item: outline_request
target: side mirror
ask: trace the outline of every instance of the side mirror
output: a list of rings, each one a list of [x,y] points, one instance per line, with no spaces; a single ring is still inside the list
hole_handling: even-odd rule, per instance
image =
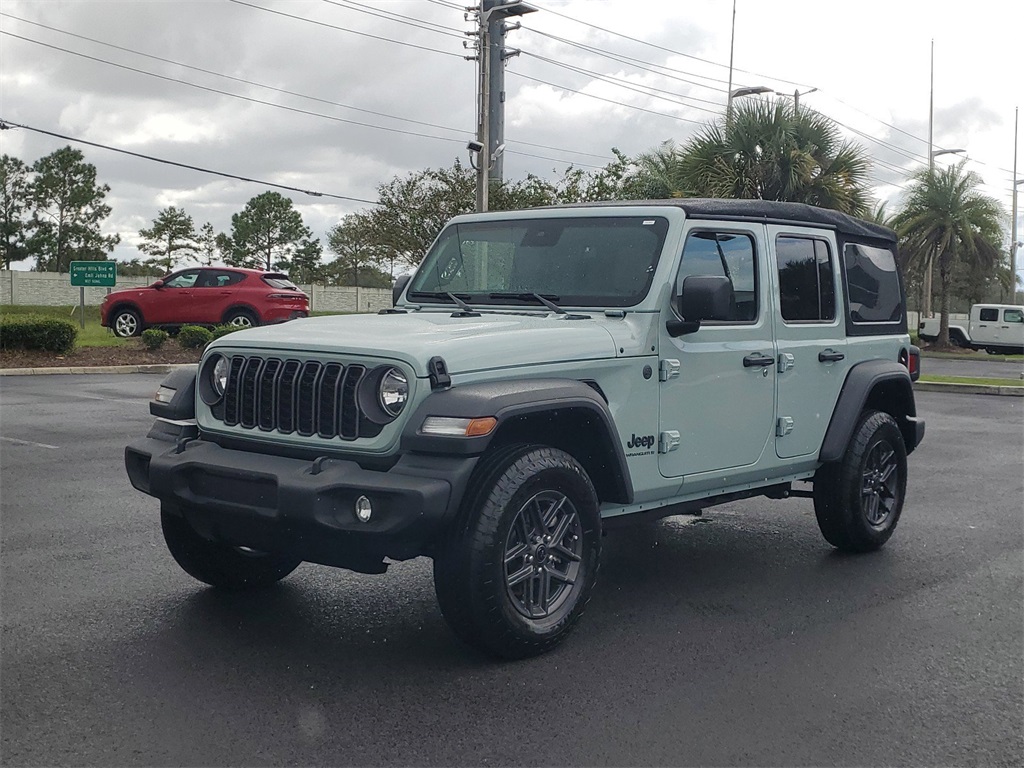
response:
[[[412,276],[407,274],[405,275],[401,275],[396,278],[393,288],[393,306],[396,305]]]
[[[728,278],[723,276],[692,275],[685,278],[680,292],[677,298],[679,312],[683,320],[669,320],[666,324],[666,329],[671,336],[676,337],[697,331],[704,320],[729,320],[733,296],[732,284]]]
[[[155,289],[159,289],[165,286],[163,279],[159,279],[152,283],[150,287]]]

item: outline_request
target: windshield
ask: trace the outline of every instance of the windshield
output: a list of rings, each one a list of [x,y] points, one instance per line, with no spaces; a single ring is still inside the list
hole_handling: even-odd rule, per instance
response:
[[[536,293],[560,304],[575,306],[631,306],[640,302],[648,291],[668,227],[667,219],[659,217],[621,216],[529,219],[460,224],[447,228],[425,258],[409,289],[410,298],[444,301],[444,295],[450,292],[471,303],[537,303]]]

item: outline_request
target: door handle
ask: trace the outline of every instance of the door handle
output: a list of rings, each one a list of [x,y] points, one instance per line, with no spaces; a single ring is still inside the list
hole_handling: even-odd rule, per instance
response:
[[[843,360],[845,357],[844,353],[833,351],[835,350],[827,349],[819,352],[818,357],[819,362],[835,362]]]
[[[743,359],[743,363],[744,367],[765,367],[775,365],[775,358],[758,352],[747,355]]]

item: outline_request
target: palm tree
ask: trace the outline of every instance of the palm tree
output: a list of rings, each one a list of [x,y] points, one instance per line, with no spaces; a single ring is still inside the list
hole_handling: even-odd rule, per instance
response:
[[[783,100],[755,100],[736,104],[728,122],[724,117],[706,125],[682,146],[667,143],[638,159],[642,168],[661,179],[676,196],[699,196],[800,202],[859,215],[868,214],[870,199],[866,175],[870,164],[864,148],[843,138],[833,120],[807,108],[796,110],[792,104]]]
[[[941,170],[924,169],[913,176],[905,200],[894,221],[895,227],[900,236],[903,257],[909,266],[938,263],[941,319],[938,345],[949,346],[948,318],[951,294],[950,285],[955,267],[960,264],[979,269],[991,269],[999,262],[1002,210],[997,201],[977,190],[983,180],[975,173],[965,170],[965,160]]]

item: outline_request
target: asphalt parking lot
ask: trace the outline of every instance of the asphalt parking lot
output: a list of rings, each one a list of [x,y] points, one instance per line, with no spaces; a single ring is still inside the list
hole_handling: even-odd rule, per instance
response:
[[[1024,472],[1024,398],[921,392],[917,404],[928,425],[924,444],[911,457],[907,504],[899,529],[885,550],[862,557],[840,556],[819,537],[809,500],[752,500],[709,510],[701,520],[674,518],[609,533],[596,595],[577,633],[552,654],[526,662],[497,664],[462,647],[449,632],[434,601],[428,561],[397,564],[385,576],[365,576],[308,564],[264,594],[226,595],[205,588],[180,571],[163,548],[155,501],[132,490],[123,472],[122,447],[152,423],[145,404],[160,375],[0,377],[0,763],[6,765],[1019,765],[1024,764]]]

